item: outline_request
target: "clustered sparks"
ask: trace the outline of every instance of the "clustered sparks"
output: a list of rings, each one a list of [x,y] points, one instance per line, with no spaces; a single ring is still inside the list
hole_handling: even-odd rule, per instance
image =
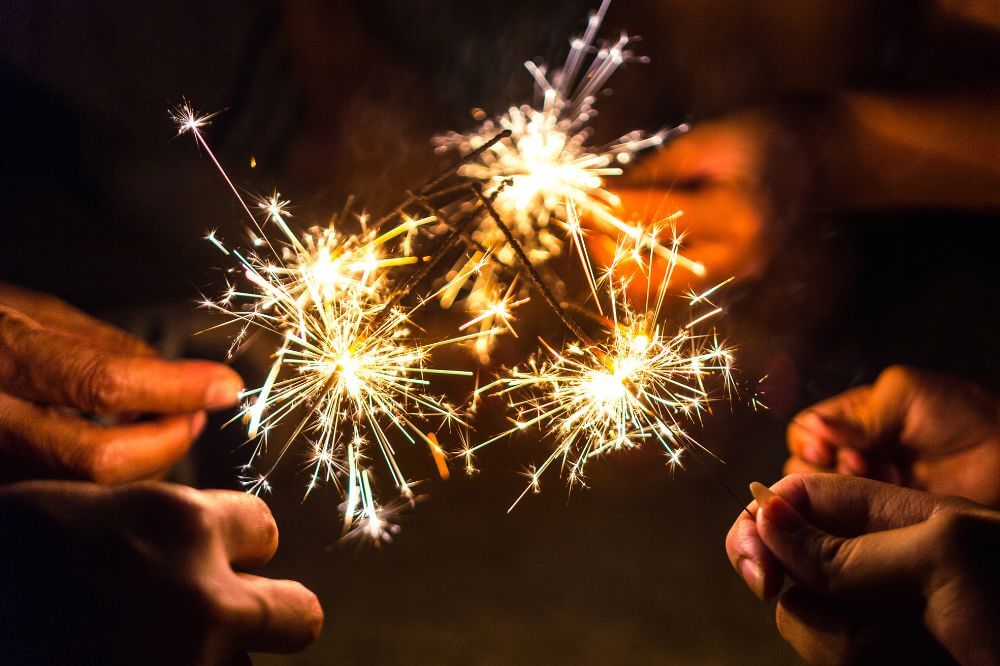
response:
[[[345,535],[388,540],[397,528],[390,521],[397,508],[414,503],[414,481],[402,470],[397,453],[401,445],[426,447],[441,478],[449,477],[448,454],[438,435],[457,441],[466,472],[475,472],[474,452],[524,430],[535,429],[553,446],[513,505],[539,486],[542,475],[557,462],[571,487],[585,484],[587,462],[608,452],[653,444],[664,449],[671,467],[702,448],[686,430],[732,390],[733,351],[720,341],[711,324],[723,312],[710,299],[728,280],[700,294],[688,293],[687,316],[678,319],[663,306],[676,268],[701,276],[705,268],[680,255],[681,240],[672,230],[677,213],[648,227],[619,218],[617,197],[605,188],[604,178],[619,175],[637,152],[657,145],[686,126],[650,135],[633,132],[603,147],[588,147],[595,100],[617,68],[635,58],[627,34],[608,44],[595,41],[610,0],[604,0],[581,37],[573,40],[567,62],[549,78],[543,66],[526,63],[540,90],[541,105],[514,108],[470,135],[449,134],[436,140],[439,149],[463,151],[463,160],[413,192],[392,214],[373,223],[363,214],[302,231],[290,226],[289,204],[277,193],[248,203],[223,169],[202,133],[212,116],[199,116],[186,102],[172,114],[181,133],[191,133],[221,174],[251,222],[251,251],[241,251],[209,233],[208,240],[235,262],[234,277],[222,297],[203,303],[239,326],[230,355],[258,331],[276,340],[270,368],[261,386],[245,392],[240,414],[255,445],[243,478],[250,493],[269,492],[271,473],[289,449],[306,449],[307,494],[324,482],[341,490]],[[532,286],[573,337],[569,344],[553,345],[543,340],[533,357],[474,392],[469,408],[456,407],[433,391],[432,382],[473,372],[434,367],[431,352],[445,345],[470,343],[484,362],[500,334],[517,337],[514,311],[527,301],[527,284]],[[579,257],[593,302],[581,307],[604,325],[596,341],[568,315],[536,266],[563,252],[568,242]],[[446,309],[461,300],[471,317],[450,338],[428,341],[415,320],[416,311],[435,300]],[[479,401],[494,396],[508,402],[512,427],[479,443],[469,423]],[[583,219],[619,233],[618,250],[610,266],[596,272],[584,244]],[[405,303],[423,280],[441,273],[445,278],[408,308]],[[628,283],[641,272],[648,286],[643,302],[630,300]],[[654,257],[667,260],[664,280],[652,284]],[[416,253],[419,237],[433,244],[428,255]],[[387,502],[382,497],[389,482],[396,492]],[[406,210],[416,207],[427,215],[411,216]]]
[[[402,221],[386,231],[369,229],[362,215],[359,235],[344,234],[334,225],[296,234],[288,224],[287,204],[277,194],[258,203],[266,218],[263,224],[244,206],[258,232],[253,243],[259,249],[246,253],[226,245],[213,233],[207,239],[237,263],[247,288],[231,285],[219,300],[205,300],[205,306],[222,312],[241,327],[234,346],[252,330],[265,331],[281,341],[263,385],[244,392],[245,402],[237,418],[243,418],[255,447],[247,466],[246,486],[253,493],[269,491],[269,475],[287,451],[299,440],[309,442],[307,494],[324,481],[343,490],[345,534],[364,534],[377,542],[391,537],[394,527],[388,520],[396,506],[413,501],[412,484],[399,465],[394,442],[426,445],[442,477],[448,474],[445,454],[435,432],[468,427],[459,409],[430,392],[430,377],[445,375],[471,376],[471,372],[430,367],[429,356],[435,348],[477,337],[477,332],[435,342],[422,342],[413,335],[412,315],[427,299],[412,308],[400,307],[390,270],[426,259],[409,254],[409,238],[415,230],[435,220],[431,217],[415,219],[402,215]],[[176,112],[181,132],[191,132],[218,165],[200,130],[206,122],[185,105]],[[289,429],[267,473],[250,474],[267,452],[270,436],[281,424]],[[400,499],[386,504],[380,502],[373,471],[377,465],[386,468]],[[280,240],[268,238],[262,228],[268,221],[280,230]]]
[[[472,133],[451,132],[433,139],[439,152],[475,150],[500,130],[508,130],[511,136],[482,152],[478,160],[462,167],[461,174],[485,183],[487,194],[496,193],[496,208],[534,263],[540,265],[563,252],[567,242],[578,255],[595,301],[599,302],[595,278],[584,241],[582,217],[611,230],[638,247],[649,246],[666,258],[670,250],[661,246],[640,225],[627,223],[614,211],[621,206],[618,197],[605,188],[605,178],[620,175],[637,152],[660,145],[672,135],[686,131],[686,125],[648,135],[640,131],[631,132],[604,146],[587,145],[591,135],[590,122],[596,115],[595,104],[610,78],[622,64],[639,59],[629,47],[633,39],[623,32],[615,42],[597,43],[597,34],[611,0],[604,0],[599,10],[591,14],[584,35],[573,39],[566,62],[549,76],[544,66],[529,61],[524,64],[535,81],[539,104],[513,107],[495,119],[488,119]],[[472,311],[494,301],[503,290],[498,270],[487,270],[476,275],[465,304]],[[481,247],[494,249],[501,262],[511,266],[515,261],[510,247],[496,225],[487,219],[473,234]],[[699,276],[705,274],[703,265],[678,255],[676,263]],[[490,338],[480,339],[480,357],[486,361]],[[590,53],[594,56],[588,67],[583,67]]]
[[[699,294],[688,294],[690,314],[674,330],[663,320],[663,306],[670,278],[677,262],[680,240],[674,235],[666,277],[637,310],[628,300],[626,279],[620,277],[626,262],[648,272],[652,266],[653,251],[621,248],[603,277],[610,315],[605,333],[599,341],[576,341],[559,350],[543,342],[544,350],[523,368],[515,367],[505,376],[479,390],[506,397],[514,416],[511,428],[479,444],[465,447],[467,469],[476,450],[523,430],[537,428],[543,438],[553,440],[552,451],[541,464],[528,470],[530,481],[511,509],[531,490],[540,491],[540,477],[557,461],[570,486],[585,483],[585,467],[589,461],[611,451],[635,448],[648,441],[664,449],[670,466],[681,465],[682,452],[700,446],[686,430],[688,424],[710,409],[710,402],[719,395],[708,384],[715,381],[727,396],[732,386],[733,353],[710,331],[700,329],[723,311],[709,299],[725,282]]]

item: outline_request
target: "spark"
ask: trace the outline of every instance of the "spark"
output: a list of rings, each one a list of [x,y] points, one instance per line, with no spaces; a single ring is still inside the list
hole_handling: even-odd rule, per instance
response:
[[[428,361],[434,349],[478,337],[478,332],[426,343],[414,335],[411,317],[417,308],[394,307],[388,316],[380,314],[385,304],[367,296],[364,288],[339,290],[336,298],[330,298],[325,289],[329,286],[312,271],[295,262],[302,258],[291,249],[292,263],[269,260],[222,245],[236,259],[249,288],[228,292],[210,305],[236,322],[269,332],[281,341],[262,386],[243,392],[244,402],[236,418],[245,421],[249,437],[257,442],[247,466],[256,470],[269,449],[271,434],[285,424],[290,432],[266,472],[249,478],[248,488],[252,493],[269,490],[268,478],[287,452],[299,441],[309,441],[307,494],[322,483],[331,483],[346,493],[345,533],[388,535],[372,475],[375,464],[387,471],[393,487],[405,501],[412,502],[412,482],[399,465],[396,448],[401,443],[426,446],[441,476],[447,477],[447,457],[435,432],[468,426],[461,410],[428,391],[433,377],[471,376],[472,372],[432,367]]]
[[[603,334],[595,341],[574,341],[558,349],[543,340],[541,353],[477,391],[505,397],[512,415],[510,428],[461,452],[468,468],[476,450],[532,427],[552,441],[552,451],[541,464],[528,470],[529,483],[511,509],[528,493],[540,491],[542,475],[557,463],[570,486],[586,485],[586,463],[609,452],[634,449],[648,442],[662,448],[671,467],[680,466],[683,453],[702,448],[688,432],[688,425],[709,411],[717,395],[709,386],[714,381],[727,390],[732,386],[733,351],[720,341],[713,330],[702,330],[699,326],[722,311],[708,299],[718,286],[688,297],[688,317],[672,323],[665,320],[663,307],[669,280],[680,250],[677,236],[670,246],[672,259],[666,277],[637,309],[627,296],[628,279],[618,275],[626,258],[634,256],[634,249],[620,243],[616,256],[600,279],[609,313]],[[647,247],[642,268],[651,269],[653,252]]]
[[[218,159],[203,135],[202,129],[210,124],[216,114],[198,114],[189,101],[185,100],[171,111],[171,119],[178,125],[178,136],[188,133],[192,134],[197,142],[210,158],[255,227],[260,230],[256,219]]]
[[[529,61],[524,64],[536,83],[537,104],[515,106],[469,133],[450,132],[433,139],[438,152],[475,150],[502,129],[511,135],[482,152],[477,160],[465,165],[458,173],[484,183],[487,195],[496,195],[495,206],[534,264],[542,265],[565,250],[567,242],[578,257],[597,307],[601,308],[596,281],[586,247],[582,218],[590,217],[628,238],[640,251],[647,247],[666,259],[672,252],[641,226],[621,219],[614,211],[622,202],[604,186],[607,178],[623,175],[623,168],[638,152],[663,144],[669,137],[687,130],[687,124],[650,134],[635,130],[604,146],[590,146],[590,124],[596,115],[595,103],[611,76],[625,63],[641,59],[630,48],[633,39],[624,33],[612,42],[598,42],[597,35],[611,0],[604,0],[598,10],[590,15],[585,34],[572,40],[566,63],[550,75],[544,66]],[[467,310],[483,310],[498,296],[500,278],[496,269],[477,273],[466,300]],[[479,246],[494,250],[501,263],[513,266],[515,259],[500,230],[488,219],[472,234]],[[672,258],[675,263],[701,277],[705,272],[704,266],[679,255]],[[584,67],[589,54],[594,58]]]
[[[434,349],[496,334],[493,328],[428,342],[414,332],[413,313],[441,292],[434,292],[411,307],[403,307],[394,269],[426,260],[409,252],[408,238],[419,228],[437,221],[433,216],[416,219],[400,212],[398,224],[370,228],[364,215],[356,216],[360,233],[345,233],[345,220],[335,219],[327,226],[298,231],[290,225],[290,204],[277,193],[256,200],[259,221],[217,160],[201,132],[210,117],[197,116],[187,102],[174,113],[182,133],[191,132],[206,151],[254,224],[251,252],[227,244],[213,231],[205,238],[236,264],[236,277],[217,300],[206,299],[202,305],[222,313],[241,328],[233,343],[234,349],[252,329],[272,336],[277,344],[265,381],[257,388],[244,391],[242,406],[233,421],[242,420],[254,446],[241,478],[248,492],[259,494],[271,492],[270,476],[291,449],[302,449],[308,470],[307,495],[322,484],[331,484],[343,493],[344,536],[365,536],[377,542],[390,540],[396,529],[391,517],[404,506],[415,503],[414,482],[402,469],[396,452],[400,445],[425,445],[440,476],[448,477],[448,455],[438,439],[445,433],[470,428],[463,411],[431,391],[432,381],[448,377],[472,376],[471,372],[433,367],[429,361]],[[386,485],[394,487],[397,498],[386,502],[379,498]],[[282,436],[275,456],[269,450],[277,432]],[[377,469],[388,475],[389,484],[378,482]],[[278,233],[268,236],[263,227],[274,227]]]

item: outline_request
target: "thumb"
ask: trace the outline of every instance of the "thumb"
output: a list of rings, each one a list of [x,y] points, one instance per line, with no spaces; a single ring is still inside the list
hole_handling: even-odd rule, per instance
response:
[[[850,599],[868,597],[888,591],[919,594],[921,581],[927,568],[926,553],[933,552],[927,542],[927,522],[922,522],[895,529],[872,532],[849,538],[832,535],[811,524],[786,500],[761,486],[762,490],[755,488],[758,499],[757,527],[762,541],[782,564],[790,577],[816,594],[841,599]]]
[[[893,366],[884,370],[872,385],[858,386],[810,407],[796,416],[789,425],[787,435],[789,451],[814,466],[833,467],[835,462],[842,473],[872,475],[870,456],[897,438],[906,428],[911,408],[926,382],[922,372],[900,366]]]

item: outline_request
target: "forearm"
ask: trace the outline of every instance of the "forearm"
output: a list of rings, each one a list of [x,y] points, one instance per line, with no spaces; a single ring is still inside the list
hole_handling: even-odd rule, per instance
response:
[[[834,209],[854,209],[898,207],[949,208],[1000,210],[1000,92],[992,91],[950,93],[935,95],[887,95],[847,93],[832,101],[823,119],[812,131],[823,203]]]

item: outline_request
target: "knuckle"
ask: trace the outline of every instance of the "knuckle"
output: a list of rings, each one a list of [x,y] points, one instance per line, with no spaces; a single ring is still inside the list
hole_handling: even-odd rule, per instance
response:
[[[99,412],[114,410],[120,403],[126,389],[124,378],[105,357],[99,356],[88,358],[80,363],[77,368],[78,390],[77,398],[82,408]]]
[[[815,472],[803,472],[800,468],[795,467],[775,485],[774,490],[777,493],[787,499],[800,493],[819,477]]]
[[[876,382],[882,384],[897,385],[905,385],[913,382],[919,374],[919,371],[909,366],[898,364],[887,366],[880,374]]]
[[[944,557],[964,559],[968,555],[980,552],[984,541],[992,530],[984,529],[985,525],[988,521],[983,517],[972,513],[961,511],[949,511],[936,514],[932,519],[938,542],[942,544],[941,553]]]
[[[56,456],[61,459],[62,464],[68,471],[71,477],[102,484],[111,482],[111,471],[108,467],[106,448],[103,443],[94,439],[86,433],[82,433],[76,446],[60,448]]]
[[[20,312],[7,306],[0,305],[0,329],[5,335],[12,332],[16,333],[25,328],[31,320]]]
[[[128,491],[130,501],[134,503],[142,517],[143,521],[161,532],[162,537],[169,543],[186,546],[193,543],[203,543],[211,539],[218,529],[218,522],[214,514],[209,509],[197,490],[171,484],[150,482],[133,484]]]
[[[817,592],[826,595],[831,594],[845,567],[849,566],[852,551],[851,542],[845,539],[829,537],[821,539],[818,544],[815,561],[816,569],[813,582]]]
[[[123,469],[118,458],[106,439],[98,432],[88,431],[81,434],[75,447],[65,447],[60,455],[65,456],[67,466],[75,477],[103,485],[112,485],[128,481],[127,470]]]
[[[223,593],[217,586],[205,581],[200,577],[194,576],[187,578],[178,585],[178,591],[181,601],[181,605],[188,614],[188,618],[201,627],[206,632],[226,626],[232,621],[233,611],[224,600]]]
[[[775,620],[776,628],[783,639],[790,642],[797,637],[797,631],[800,626],[795,613],[789,608],[784,596],[779,599],[775,609]]]
[[[5,376],[11,376],[20,370],[20,365],[17,361],[18,357],[22,356],[28,343],[28,337],[37,327],[34,322],[19,312],[8,307],[0,306],[0,368]]]
[[[209,540],[216,534],[218,527],[218,522],[214,514],[201,503],[183,500],[179,500],[175,506],[173,512],[181,534],[193,542],[204,542]]]

